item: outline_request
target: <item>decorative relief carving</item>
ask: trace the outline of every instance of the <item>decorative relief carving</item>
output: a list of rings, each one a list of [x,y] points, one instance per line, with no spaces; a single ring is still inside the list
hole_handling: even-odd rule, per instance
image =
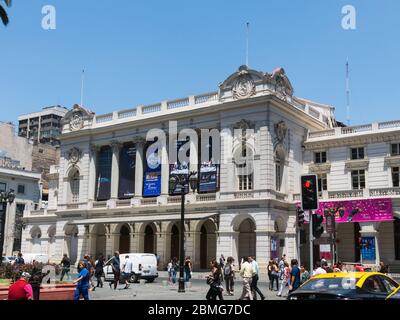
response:
[[[83,122],[83,117],[81,112],[74,112],[69,123],[71,132],[72,131],[76,131],[79,130],[83,128],[84,120]]]
[[[232,89],[232,94],[235,99],[240,99],[247,98],[253,96],[256,92],[256,88],[255,84],[250,75],[247,69],[247,67],[243,66],[239,68],[238,77],[234,83]]]
[[[81,150],[75,147],[72,147],[68,152],[68,158],[69,162],[75,165],[78,163],[80,159],[82,154]]]

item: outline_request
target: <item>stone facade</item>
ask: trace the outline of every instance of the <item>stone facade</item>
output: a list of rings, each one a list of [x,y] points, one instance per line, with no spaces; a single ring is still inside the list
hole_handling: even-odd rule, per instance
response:
[[[305,263],[308,258],[305,250],[300,245],[296,220],[296,203],[299,199],[301,173],[308,173],[314,145],[324,142],[325,133],[337,133],[338,128],[333,113],[333,107],[295,97],[290,82],[282,68],[275,69],[271,74],[255,71],[242,66],[221,84],[218,91],[99,115],[77,105],[65,115],[61,138],[61,153],[59,166],[51,168],[49,187],[49,205],[46,210],[26,212],[25,220],[28,227],[24,230],[25,250],[53,250],[52,259],[59,260],[65,252],[75,260],[81,258],[85,253],[110,255],[117,249],[122,252],[153,252],[159,255],[162,268],[173,257],[179,255],[179,242],[180,196],[169,194],[170,160],[169,146],[174,143],[171,122],[176,121],[178,132],[185,128],[199,129],[215,129],[221,132],[220,140],[219,187],[211,193],[187,193],[185,203],[185,255],[191,256],[195,269],[208,268],[209,261],[222,255],[234,257],[237,262],[243,255],[255,255],[262,268],[271,256],[286,253],[288,259],[301,258]],[[167,134],[165,143],[160,137],[159,155],[161,178],[159,194],[153,197],[143,197],[146,158],[144,142],[150,129],[162,129]],[[121,168],[121,148],[132,141],[135,149],[134,192],[128,197],[119,197],[119,183],[125,173]],[[351,224],[343,224],[343,245],[337,250],[351,261]],[[190,170],[198,168],[199,147],[190,140]],[[109,177],[99,177],[99,156],[110,161]],[[105,199],[99,200],[99,184],[111,180],[110,189]],[[328,190],[334,192],[349,189],[342,178],[342,184],[330,183]],[[246,160],[246,168],[253,167],[252,174],[242,174],[243,166],[237,162],[237,154]],[[389,243],[394,237],[388,237],[380,242],[381,253],[390,251]],[[345,139],[337,138],[337,148],[345,148]],[[39,231],[43,234],[47,233],[50,240],[35,238]],[[235,129],[246,134],[238,137],[235,133]],[[376,232],[366,227],[362,232]],[[329,162],[334,166],[333,156]],[[400,127],[389,129],[394,132]]]

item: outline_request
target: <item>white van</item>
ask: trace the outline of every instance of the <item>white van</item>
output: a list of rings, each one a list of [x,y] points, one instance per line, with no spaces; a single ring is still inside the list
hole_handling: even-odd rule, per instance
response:
[[[125,257],[128,256],[131,260],[133,265],[132,270],[132,274],[130,282],[137,282],[141,279],[145,279],[149,282],[153,282],[155,278],[158,278],[157,261],[155,254],[143,253],[122,253],[119,255],[120,261],[121,275],[122,277],[123,267],[125,263]],[[105,281],[113,281],[114,277],[111,264],[112,258],[106,261],[104,269]]]
[[[23,253],[22,258],[24,259],[24,263],[26,264],[30,264],[34,262],[32,261],[36,261],[43,264],[48,264],[49,262],[49,257],[47,254],[33,253]]]

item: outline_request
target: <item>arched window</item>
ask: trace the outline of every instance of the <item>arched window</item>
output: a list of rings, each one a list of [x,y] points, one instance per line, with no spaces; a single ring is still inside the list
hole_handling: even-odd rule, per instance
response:
[[[71,202],[74,203],[79,202],[79,197],[80,181],[80,177],[79,172],[80,171],[76,170],[71,174],[70,178],[70,182],[71,198]]]

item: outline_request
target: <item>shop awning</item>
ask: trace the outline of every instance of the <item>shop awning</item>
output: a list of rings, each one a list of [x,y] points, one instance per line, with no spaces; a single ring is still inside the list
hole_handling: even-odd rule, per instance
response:
[[[129,223],[142,222],[170,221],[179,221],[181,216],[178,214],[161,214],[157,215],[145,215],[126,217],[102,218],[80,219],[73,220],[72,222],[68,222],[68,224],[73,225],[79,225],[102,224]],[[200,220],[212,217],[219,214],[217,213],[192,213],[190,214],[185,214],[185,220]]]

